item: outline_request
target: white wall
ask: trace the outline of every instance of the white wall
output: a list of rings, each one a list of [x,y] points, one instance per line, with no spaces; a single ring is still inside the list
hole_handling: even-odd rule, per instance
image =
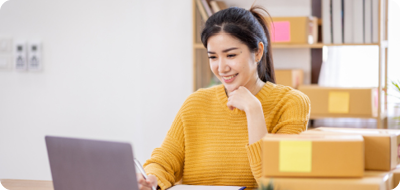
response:
[[[177,111],[192,89],[191,12],[191,1],[173,1],[90,0],[12,0],[5,3],[0,11],[0,35],[17,39],[42,39],[44,48],[44,70],[38,73],[7,70],[0,70],[0,178],[33,179],[51,179],[44,139],[44,135],[57,135],[133,142],[136,155],[142,162],[149,158],[152,150],[160,145]]]
[[[39,39],[43,41],[44,68],[43,72],[18,72],[12,69],[0,70],[0,178],[27,179],[51,179],[44,139],[44,135],[54,135],[133,142],[136,156],[142,163],[150,157],[152,150],[160,145],[182,103],[192,90],[192,0],[154,0],[150,1],[128,0],[10,0],[4,4],[0,11],[0,36],[26,40]],[[256,3],[267,7],[273,17],[288,14],[308,15],[310,11],[310,0],[294,0],[286,1],[260,0]],[[310,69],[309,50],[277,50],[274,54],[276,68],[291,66]],[[253,1],[229,0],[228,4],[234,4],[249,8]],[[282,51],[294,52],[290,59]],[[288,8],[288,3],[294,7]]]

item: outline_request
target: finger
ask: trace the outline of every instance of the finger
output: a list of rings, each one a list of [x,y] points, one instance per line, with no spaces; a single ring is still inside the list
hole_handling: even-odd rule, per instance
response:
[[[143,178],[142,178],[138,180],[139,184],[142,188],[139,188],[142,190],[147,189],[151,189],[151,185]]]
[[[230,101],[228,101],[227,106],[228,107],[230,108],[232,106],[232,102]]]
[[[139,189],[142,190],[150,190],[153,188],[149,185],[139,184]]]
[[[147,179],[151,185],[152,186],[156,187],[158,185],[157,181],[157,177],[151,174],[147,177],[149,178]]]
[[[227,104],[228,108],[231,110],[233,110],[235,108],[232,102],[233,101],[229,101]]]
[[[142,185],[144,189],[151,189],[152,187],[152,185],[145,183],[147,184],[144,184]]]
[[[143,178],[142,174],[140,173],[136,173],[137,181],[138,181]]]
[[[139,185],[139,190],[152,190],[151,187],[147,187],[145,186]]]
[[[139,184],[139,190],[145,190],[145,187],[143,185]]]
[[[144,184],[145,182],[144,178],[141,178],[137,181],[141,184]]]

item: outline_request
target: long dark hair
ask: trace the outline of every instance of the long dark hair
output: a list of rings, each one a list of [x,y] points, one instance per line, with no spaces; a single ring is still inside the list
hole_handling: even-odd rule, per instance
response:
[[[270,43],[270,33],[268,27],[268,23],[263,13],[270,14],[265,9],[259,6],[252,6],[249,11],[242,8],[233,7],[222,10],[214,14],[206,21],[205,26],[201,34],[201,39],[205,48],[207,48],[207,40],[212,36],[222,31],[227,33],[240,40],[245,44],[246,44],[251,52],[257,52],[259,42],[264,43],[264,50],[263,55],[257,67],[258,75],[263,82],[270,82],[275,83],[275,78],[272,54]]]

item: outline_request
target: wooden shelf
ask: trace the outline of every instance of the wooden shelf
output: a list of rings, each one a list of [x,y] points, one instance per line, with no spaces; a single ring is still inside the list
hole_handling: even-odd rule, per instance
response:
[[[310,119],[325,119],[340,118],[351,118],[366,119],[378,119],[378,117],[370,116],[347,116],[343,115],[333,116],[326,116],[320,115],[316,116],[310,115]]]
[[[342,115],[344,114],[335,116],[329,115],[330,116],[318,115],[310,115],[310,119],[326,119],[331,118],[329,119],[336,118],[349,118],[366,119],[374,119],[378,120],[379,118],[380,117],[380,119],[384,119],[387,118],[387,112],[385,111],[383,111],[380,116],[354,116],[355,115],[350,116]]]
[[[325,46],[376,46],[380,45],[378,43],[366,44],[324,44],[320,43],[312,44],[277,44],[273,43],[272,46],[272,48],[281,49],[300,48],[321,48]],[[204,48],[203,44],[199,43],[196,43],[192,46],[196,49],[202,49]],[[387,43],[386,44],[387,46]]]
[[[196,49],[200,49],[204,48],[203,44],[199,43],[195,43],[194,45],[193,43],[193,47]]]
[[[321,67],[323,53],[322,48],[335,46],[340,47],[346,46],[363,47],[372,46],[378,47],[379,56],[378,69],[377,68],[379,83],[378,89],[380,90],[387,87],[387,58],[388,46],[387,35],[388,0],[379,0],[378,25],[378,35],[379,43],[359,44],[326,44],[322,43],[308,44],[287,44],[271,43],[271,47],[274,49],[295,49],[308,48],[310,49],[311,63],[312,68],[311,77],[312,80],[316,78],[314,81],[318,81],[318,77]],[[206,87],[210,82],[213,73],[209,70],[207,51],[201,42],[200,36],[202,27],[205,25],[196,6],[196,1],[192,0],[193,10],[193,92],[200,88]],[[375,119],[377,122],[377,128],[387,128],[387,100],[386,95],[379,93],[378,100],[378,111],[377,115],[352,116],[340,115],[334,116],[320,115],[316,116],[311,115],[311,119],[334,118],[352,118]],[[321,33],[323,22],[320,17],[317,22],[318,24],[319,36]],[[311,9],[314,10],[316,16],[321,7],[311,5]]]
[[[318,25],[322,25],[322,19],[318,18],[318,22],[317,20]]]
[[[272,47],[273,48],[281,49],[288,48],[321,48],[325,46],[376,46],[380,45],[378,43],[366,44],[324,44],[320,43],[312,44],[274,44],[273,42]]]

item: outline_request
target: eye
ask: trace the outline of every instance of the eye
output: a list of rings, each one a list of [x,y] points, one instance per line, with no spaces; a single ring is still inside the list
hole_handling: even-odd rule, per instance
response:
[[[236,56],[236,54],[228,54],[227,57],[232,58]]]
[[[209,56],[209,59],[215,59],[217,57],[215,56]]]

